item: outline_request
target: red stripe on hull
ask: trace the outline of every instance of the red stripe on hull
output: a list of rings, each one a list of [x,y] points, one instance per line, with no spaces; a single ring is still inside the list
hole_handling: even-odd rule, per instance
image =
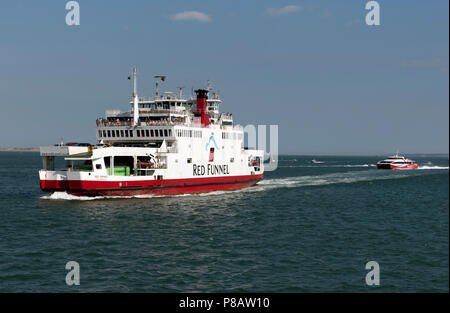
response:
[[[67,189],[68,189],[69,185],[67,181],[68,180],[40,180],[40,186],[43,191],[49,191],[47,192],[58,191],[63,191]]]
[[[253,175],[225,177],[194,178],[186,179],[154,180],[132,181],[68,181],[68,188],[58,189],[43,188],[44,191],[66,191],[74,195],[97,196],[130,196],[155,194],[160,195],[173,194],[206,192],[220,190],[230,190],[243,188],[251,186],[255,184],[263,178],[263,174]],[[41,188],[43,184],[51,186],[56,185],[55,181],[41,181]]]
[[[397,166],[397,165],[390,164],[388,168],[386,165],[380,165],[380,164],[376,166],[378,167],[376,168],[381,169],[417,169],[418,167],[418,165],[416,164],[410,164]]]
[[[408,164],[410,165],[401,166],[391,165],[391,169],[417,169],[418,167],[418,165],[416,164]]]

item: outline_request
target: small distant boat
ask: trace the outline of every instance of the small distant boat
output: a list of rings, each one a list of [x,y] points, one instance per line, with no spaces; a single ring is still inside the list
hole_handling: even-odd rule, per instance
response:
[[[415,169],[419,168],[415,161],[412,160],[399,155],[397,154],[393,156],[390,156],[386,159],[378,162],[377,164],[377,168],[380,169]]]
[[[318,161],[314,159],[310,161],[315,164],[321,164],[325,162],[321,161]]]

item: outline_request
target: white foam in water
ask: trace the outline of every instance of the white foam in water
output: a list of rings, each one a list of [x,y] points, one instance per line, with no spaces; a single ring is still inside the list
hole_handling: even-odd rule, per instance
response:
[[[449,168],[448,166],[444,167],[446,166],[419,166],[419,168],[417,169],[424,170],[448,170]]]
[[[349,183],[380,180],[391,179],[399,179],[408,177],[411,175],[403,174],[398,174],[401,172],[396,172],[397,175],[390,175],[391,172],[381,172],[370,170],[366,171],[350,172],[327,174],[318,176],[304,176],[264,180],[259,182],[257,186],[263,187],[265,190],[274,188],[312,186],[316,186],[334,184]]]
[[[133,198],[142,199],[158,198],[169,197],[179,197],[198,196],[202,196],[219,195],[228,193],[236,191],[241,191],[239,190],[232,190],[228,191],[224,190],[220,190],[218,191],[213,191],[205,193],[189,193],[169,195],[155,195],[149,194],[145,195],[125,196],[96,196],[92,197],[86,196],[78,196],[70,194],[66,192],[55,192],[50,195],[40,197],[41,199],[48,200],[67,200],[84,201],[106,199],[129,199]]]
[[[154,195],[150,194],[146,195],[124,196],[93,196],[95,197],[87,196],[78,196],[70,194],[66,192],[55,192],[48,196],[42,196],[41,199],[50,200],[69,200],[84,201],[104,199],[129,199],[133,198],[144,199],[154,198],[169,197],[179,197],[193,195],[191,194],[166,195]]]
[[[377,165],[373,164],[357,164],[355,165],[348,164],[344,165],[304,165],[284,166],[277,166],[280,168],[349,168],[356,167],[354,168],[363,167],[373,167]]]
[[[66,192],[55,192],[48,196],[42,196],[41,199],[52,200],[83,200],[81,201],[90,200],[102,199],[105,197],[93,197],[81,196],[77,196],[69,194]]]

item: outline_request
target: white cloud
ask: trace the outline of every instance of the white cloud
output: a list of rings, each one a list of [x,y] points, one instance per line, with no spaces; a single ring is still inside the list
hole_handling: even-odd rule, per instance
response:
[[[196,11],[185,11],[169,16],[170,19],[176,21],[193,21],[206,22],[210,22],[212,18],[208,15],[204,13]]]
[[[266,13],[272,16],[279,16],[283,15],[300,11],[301,7],[297,5],[290,5],[280,8],[268,8],[266,11]]]

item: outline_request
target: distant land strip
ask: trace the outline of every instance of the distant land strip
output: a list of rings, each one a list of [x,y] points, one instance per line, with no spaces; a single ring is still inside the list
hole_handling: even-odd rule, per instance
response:
[[[39,148],[1,148],[0,146],[0,152],[39,152]]]

